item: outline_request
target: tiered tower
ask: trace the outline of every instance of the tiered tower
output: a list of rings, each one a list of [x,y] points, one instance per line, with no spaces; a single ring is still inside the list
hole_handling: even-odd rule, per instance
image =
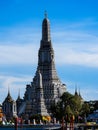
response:
[[[26,89],[25,95],[24,98],[25,101],[29,100],[32,104],[33,111],[32,112],[36,113],[40,110],[38,109],[43,110],[39,107],[45,106],[43,111],[47,111],[47,113],[50,113],[50,108],[51,104],[57,101],[60,97],[66,90],[66,85],[61,83],[60,79],[59,79],[55,68],[54,51],[52,45],[50,33],[50,23],[48,19],[46,14],[45,13],[45,17],[42,24],[42,39],[40,43],[40,46],[38,54],[38,64],[36,72],[32,82],[31,83]],[[41,98],[40,101],[39,100],[39,92],[41,93],[40,98]],[[37,105],[38,100],[39,102]],[[41,80],[43,81],[40,81]],[[39,104],[40,103],[40,106]]]
[[[34,113],[37,114],[44,116],[46,116],[47,115],[48,117],[47,109],[46,108],[44,100],[44,97],[42,83],[42,76],[40,72],[40,71],[39,69],[37,76],[37,80],[36,93],[36,103],[35,103],[33,108],[36,108],[35,109],[35,110],[33,109]],[[38,110],[36,110],[36,109],[37,109]]]
[[[5,99],[2,104],[3,108],[3,111],[5,115],[7,120],[11,120],[13,118],[11,117],[16,117],[17,115],[17,110],[16,101],[13,100],[10,94],[10,92],[8,88],[8,93],[6,98]]]

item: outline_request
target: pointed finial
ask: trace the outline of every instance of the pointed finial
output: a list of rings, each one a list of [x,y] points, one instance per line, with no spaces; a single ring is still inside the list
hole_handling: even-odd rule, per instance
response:
[[[77,90],[77,84],[75,84],[75,95],[78,95]]]
[[[75,84],[75,90],[77,93],[77,84]]]
[[[47,18],[47,11],[45,11],[44,16],[45,14],[45,18]]]
[[[81,98],[80,90],[80,86],[79,89],[79,95]]]
[[[10,95],[10,89],[8,84],[8,95]]]
[[[20,90],[19,88],[18,97],[19,99],[20,97]]]

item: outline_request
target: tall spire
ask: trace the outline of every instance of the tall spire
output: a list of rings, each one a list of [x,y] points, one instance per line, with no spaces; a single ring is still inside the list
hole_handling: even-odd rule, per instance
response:
[[[49,41],[51,40],[50,35],[50,23],[47,17],[47,12],[45,10],[45,17],[42,24],[42,41],[50,42]]]
[[[20,99],[20,90],[19,88],[18,97],[17,99]]]
[[[54,82],[58,81],[56,82],[60,81],[56,72],[55,66],[54,51],[53,49],[51,40],[50,35],[50,23],[48,19],[47,18],[47,14],[45,11],[45,18],[43,19],[42,28],[42,39],[40,45],[40,47],[38,57],[38,68],[40,71],[42,75],[42,80],[52,80],[48,82]],[[44,84],[44,81],[43,82]]]
[[[61,95],[65,92],[66,92],[66,85],[63,84],[60,80],[57,74],[55,66],[54,50],[53,49],[51,40],[50,35],[50,23],[47,17],[47,13],[45,11],[45,16],[43,20],[42,27],[42,38],[40,43],[40,47],[38,53],[38,64],[36,72],[32,82],[31,83],[27,89],[26,87],[25,98],[24,96],[25,101],[31,101],[32,108],[34,109],[33,114],[42,113],[41,111],[44,111],[46,114],[46,109],[47,111],[47,113],[51,114],[50,109],[51,106],[54,101],[57,101]]]
[[[10,89],[8,84],[8,96],[10,96]]]
[[[37,113],[42,116],[47,116],[48,115],[47,110],[45,105],[43,92],[42,81],[42,76],[40,72],[40,70],[38,70],[37,77],[38,77],[37,82],[37,87],[36,92],[37,96],[36,94],[37,99],[36,102],[37,103],[36,106],[37,104],[36,109]],[[36,114],[36,113],[35,112],[35,114]]]
[[[12,96],[11,98],[10,92],[9,85],[8,88],[8,94],[5,100],[9,101],[13,101]]]
[[[79,96],[81,97],[80,91],[80,87],[79,90]]]
[[[77,90],[77,83],[75,86],[75,95],[78,95]]]

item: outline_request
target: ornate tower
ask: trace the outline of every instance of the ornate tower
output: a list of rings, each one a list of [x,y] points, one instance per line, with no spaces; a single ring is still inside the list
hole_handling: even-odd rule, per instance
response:
[[[45,105],[43,93],[42,80],[42,76],[40,72],[40,71],[39,69],[37,76],[37,80],[36,84],[37,82],[36,91],[36,104],[34,104],[33,108],[35,109],[33,109],[35,114],[40,114],[38,115],[46,116],[47,115],[48,116],[47,110]]]
[[[5,99],[2,104],[3,108],[3,111],[5,115],[7,120],[11,120],[13,118],[11,117],[17,116],[17,110],[16,101],[13,100],[10,94],[10,92],[8,88],[8,93],[6,98]]]
[[[34,110],[36,109],[37,108],[36,103],[38,100],[38,95],[37,95],[39,92],[42,93],[43,97],[39,97],[41,98],[41,103],[43,103],[43,99],[44,99],[44,103],[46,108],[49,114],[50,112],[50,108],[51,104],[60,99],[58,98],[66,91],[66,87],[65,84],[62,84],[56,72],[55,65],[54,55],[54,51],[52,45],[50,33],[50,23],[48,19],[46,14],[45,13],[45,17],[42,23],[42,38],[40,44],[40,46],[38,54],[38,64],[36,72],[32,82],[31,81],[31,85],[26,90],[24,98],[25,100],[29,100],[32,101],[32,106]],[[39,79],[38,73],[40,76],[41,73],[41,78]],[[39,73],[40,70],[40,74]],[[40,85],[40,89],[39,87]],[[35,105],[36,107],[35,109]],[[43,81],[40,81],[41,80]],[[39,108],[39,105],[38,106]],[[41,108],[41,105],[40,106]]]

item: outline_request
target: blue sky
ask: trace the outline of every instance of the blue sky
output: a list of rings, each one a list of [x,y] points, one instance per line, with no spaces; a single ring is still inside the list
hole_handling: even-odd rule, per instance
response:
[[[0,103],[4,100],[7,95],[8,87],[10,88],[10,92],[14,100],[17,98],[18,92],[20,88],[21,97],[23,97],[25,90],[27,84],[31,82],[35,73],[37,66],[38,55],[38,51],[40,44],[42,28],[42,22],[44,15],[45,10],[47,11],[50,22],[51,28],[51,37],[53,46],[55,53],[55,59],[57,72],[62,82],[67,85],[67,90],[73,94],[76,86],[78,90],[80,89],[81,94],[84,100],[98,100],[98,9],[97,4],[98,6],[98,0],[81,0],[83,1],[75,0],[17,0],[0,0]]]

